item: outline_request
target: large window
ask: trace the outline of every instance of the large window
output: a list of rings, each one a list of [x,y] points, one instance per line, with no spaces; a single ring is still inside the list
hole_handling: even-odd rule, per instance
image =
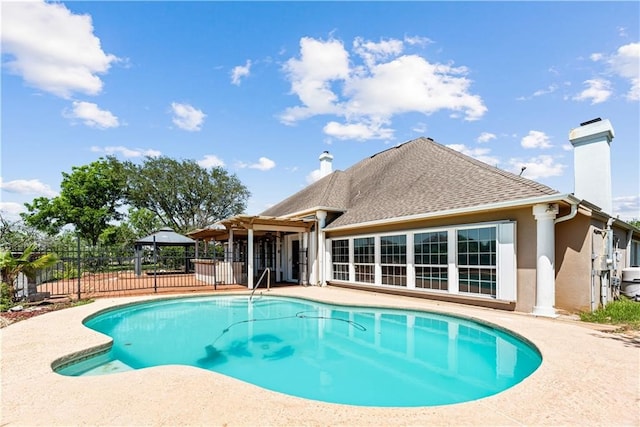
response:
[[[349,243],[348,239],[344,239],[340,240],[333,240],[332,243],[333,279],[338,280],[349,280]]]
[[[354,238],[354,256],[355,278],[355,282],[374,283],[375,281],[375,245],[373,237],[368,237],[364,238]]]
[[[496,296],[497,273],[496,264],[496,249],[497,245],[496,238],[496,227],[487,227],[485,228],[463,229],[457,231],[458,259],[459,291],[466,293],[485,295]]]
[[[440,231],[436,232],[417,233],[414,237],[414,249],[415,287],[420,288],[439,290],[448,290],[448,235],[447,231]]]
[[[512,221],[496,221],[491,223],[456,225],[434,228],[371,234],[366,237],[342,237],[331,239],[327,249],[332,263],[328,275],[335,280],[412,290],[499,299],[505,301],[515,301],[517,287],[516,242],[516,223]],[[638,256],[638,241],[633,241],[631,260],[636,260]]]
[[[406,252],[406,235],[396,235],[394,236],[382,236],[380,245],[381,257],[382,284],[389,285],[406,287],[407,283],[406,278],[406,265],[407,261]]]

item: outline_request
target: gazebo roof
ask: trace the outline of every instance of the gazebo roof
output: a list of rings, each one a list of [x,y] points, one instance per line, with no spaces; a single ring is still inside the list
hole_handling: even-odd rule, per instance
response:
[[[174,230],[168,227],[164,227],[152,234],[140,239],[135,242],[135,246],[148,246],[154,244],[154,237],[156,246],[188,246],[195,245],[195,240],[175,232]]]

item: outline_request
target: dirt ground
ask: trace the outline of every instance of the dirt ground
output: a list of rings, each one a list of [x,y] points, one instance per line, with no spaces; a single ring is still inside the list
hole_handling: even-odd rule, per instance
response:
[[[65,301],[52,303],[52,302],[41,303],[41,304],[24,307],[24,309],[19,311],[14,311],[0,312],[0,328],[3,328],[13,323],[50,312],[71,307],[73,303],[69,298],[65,298]]]

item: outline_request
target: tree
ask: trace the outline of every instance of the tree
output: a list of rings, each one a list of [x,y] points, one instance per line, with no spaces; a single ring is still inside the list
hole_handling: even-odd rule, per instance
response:
[[[128,223],[124,222],[117,225],[110,225],[102,232],[99,239],[101,243],[107,246],[111,246],[132,247],[136,239],[136,235]]]
[[[56,255],[52,253],[47,254],[34,258],[32,256],[35,246],[31,245],[18,257],[14,257],[10,250],[0,250],[0,274],[2,284],[11,286],[12,288],[19,274],[22,273],[30,279],[34,281],[36,272],[41,269],[49,267],[55,264],[58,259]],[[15,300],[15,290],[14,295]]]
[[[31,204],[25,203],[28,212],[21,215],[25,223],[49,234],[56,234],[66,225],[71,224],[81,236],[96,245],[102,232],[108,227],[110,222],[121,218],[122,214],[117,210],[122,205],[125,188],[125,178],[123,165],[111,156],[106,159],[100,159],[88,165],[73,168],[71,173],[62,173],[63,177],[60,195],[51,199],[43,197],[34,199]]]
[[[153,212],[146,208],[138,209],[130,207],[128,211],[128,224],[133,230],[137,238],[141,238],[151,234],[159,229],[164,225],[159,217]]]
[[[0,214],[0,248],[7,249],[17,249],[21,250],[28,246],[33,245],[41,247],[49,245],[51,242],[51,238],[32,227],[27,226],[23,221],[11,221],[7,219]]]
[[[159,217],[164,224],[172,227],[175,231],[183,233],[207,226],[221,219],[244,212],[250,193],[234,174],[228,174],[221,166],[208,170],[200,166],[193,160],[178,161],[167,157],[149,158],[141,165],[135,165],[129,162],[125,164],[129,184],[127,197],[130,204],[139,209],[147,209]]]

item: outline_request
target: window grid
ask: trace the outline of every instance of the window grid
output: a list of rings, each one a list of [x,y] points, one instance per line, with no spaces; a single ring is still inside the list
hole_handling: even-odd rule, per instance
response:
[[[497,270],[496,261],[497,257],[496,250],[497,244],[495,227],[467,229],[457,231],[458,259],[459,291],[461,292],[482,295],[496,296],[497,276]]]
[[[416,233],[414,237],[414,256],[415,284],[416,288],[448,291],[448,235],[447,231],[439,231],[437,232]]]
[[[348,239],[332,240],[332,264],[333,280],[342,280],[349,281],[349,243]]]
[[[381,269],[382,275],[381,280],[383,285],[401,286],[406,287],[407,283],[406,261],[407,263],[406,235],[395,235],[393,236],[385,236],[381,237],[380,249],[381,253]]]
[[[368,237],[364,238],[354,238],[354,257],[355,279],[356,282],[375,283],[375,243],[373,237]]]
[[[356,264],[355,267],[355,282],[374,283],[375,281],[375,274],[374,265],[370,265]]]

